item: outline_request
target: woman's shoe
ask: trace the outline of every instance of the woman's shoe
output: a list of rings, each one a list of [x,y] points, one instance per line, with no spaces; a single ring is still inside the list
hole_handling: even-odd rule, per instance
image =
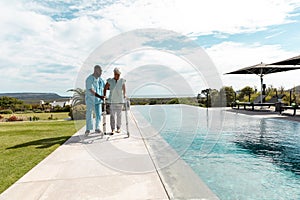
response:
[[[116,130],[112,130],[111,134],[109,135],[114,135],[115,131]]]

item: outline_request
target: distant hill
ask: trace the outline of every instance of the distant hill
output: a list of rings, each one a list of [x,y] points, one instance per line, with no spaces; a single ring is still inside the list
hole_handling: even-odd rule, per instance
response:
[[[40,100],[43,100],[45,102],[62,101],[64,101],[69,99],[72,97],[64,97],[59,95],[55,93],[0,93],[0,97],[3,96],[7,96],[19,99],[23,101],[28,104],[39,104],[40,102]]]
[[[295,89],[296,93],[298,93],[299,95],[300,91],[300,85],[296,86]],[[292,89],[293,91],[293,88]]]
[[[300,92],[300,85],[293,87],[286,90],[284,91],[290,91],[290,90],[294,91],[294,89],[296,93],[299,94]]]

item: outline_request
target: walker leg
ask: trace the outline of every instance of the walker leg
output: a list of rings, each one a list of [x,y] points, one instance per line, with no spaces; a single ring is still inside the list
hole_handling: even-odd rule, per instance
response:
[[[106,135],[106,113],[107,115],[106,108],[106,102],[104,98],[103,103],[103,107],[104,105],[102,115],[103,117],[103,121],[102,119],[103,123],[103,134]]]
[[[129,101],[125,100],[125,113],[126,125],[127,137],[129,138],[130,135],[128,125],[128,107],[127,102]]]

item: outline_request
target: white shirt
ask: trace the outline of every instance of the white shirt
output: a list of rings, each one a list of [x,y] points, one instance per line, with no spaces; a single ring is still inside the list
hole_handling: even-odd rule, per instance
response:
[[[107,78],[107,82],[110,86],[109,87],[110,91],[109,95],[108,102],[113,103],[124,103],[124,99],[123,88],[122,90],[124,83],[125,85],[126,80],[122,78],[118,79],[120,80],[116,80],[113,78],[109,78],[108,80]]]

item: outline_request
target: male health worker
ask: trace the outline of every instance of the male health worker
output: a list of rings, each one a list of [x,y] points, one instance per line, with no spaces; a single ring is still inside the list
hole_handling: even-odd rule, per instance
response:
[[[86,88],[85,101],[86,99],[86,127],[85,136],[89,136],[88,135],[93,129],[93,110],[95,114],[95,132],[97,133],[101,133],[100,128],[101,114],[102,110],[103,96],[103,92],[105,84],[102,78],[101,79],[102,70],[100,66],[96,65],[95,67],[94,65],[94,70],[93,74],[89,75],[86,80],[85,84]]]

